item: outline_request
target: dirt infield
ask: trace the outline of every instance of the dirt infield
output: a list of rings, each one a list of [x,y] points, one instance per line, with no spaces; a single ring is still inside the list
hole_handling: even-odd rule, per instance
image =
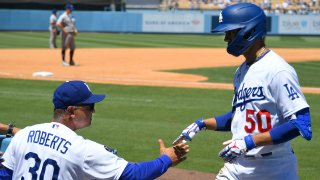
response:
[[[158,72],[161,70],[180,69],[210,67],[227,66],[239,65],[242,61],[242,57],[235,58],[227,54],[224,49],[198,48],[200,49],[156,48],[136,48],[132,49],[118,48],[110,48],[106,49],[77,49],[75,55],[75,60],[81,65],[76,67],[64,67],[60,65],[61,61],[60,50],[44,49],[0,49],[0,78],[44,79],[47,80],[62,80],[81,79],[85,81],[91,82],[115,84],[138,85],[181,87],[209,88],[222,89],[232,89],[232,84],[200,82],[206,80],[206,77],[194,75],[166,72]],[[275,49],[275,51],[285,58],[288,62],[301,61],[309,61],[319,59],[320,49]],[[32,74],[40,71],[52,72],[55,75],[48,77],[34,77]],[[303,87],[304,93],[320,93],[320,88],[313,88]]]
[[[203,88],[222,89],[233,89],[232,84],[200,82],[207,79],[206,77],[194,75],[165,72],[159,72],[163,70],[211,67],[232,66],[238,65],[243,61],[242,57],[235,58],[225,52],[225,49],[212,49],[201,48],[197,49],[155,48],[137,48],[133,49],[115,48],[110,48],[106,49],[77,49],[75,55],[75,61],[81,64],[80,66],[72,67],[65,67],[61,66],[61,61],[60,50],[44,49],[0,49],[0,78],[38,79],[45,80],[73,80],[80,79],[89,82],[132,85],[160,86],[175,87]],[[319,60],[320,49],[273,49],[289,62]],[[166,174],[158,179],[165,180],[169,180],[214,179],[214,174],[170,168]],[[315,93],[320,94],[320,88],[303,87],[304,93]],[[42,77],[34,77],[33,72],[52,72],[54,76]]]

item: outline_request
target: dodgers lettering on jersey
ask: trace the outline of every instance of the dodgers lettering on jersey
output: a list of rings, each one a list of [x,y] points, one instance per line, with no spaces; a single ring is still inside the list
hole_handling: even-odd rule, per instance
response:
[[[247,87],[246,88],[245,83],[243,83],[241,88],[239,88],[237,92],[235,89],[234,96],[235,96],[233,104],[234,109],[235,108],[240,107],[241,112],[242,111],[245,110],[245,105],[250,102],[255,101],[257,101],[265,99],[265,95],[263,93],[263,88],[262,86],[254,87]]]
[[[27,139],[27,143],[33,143],[45,146],[60,152],[60,153],[65,154],[68,150],[71,145],[72,145],[71,142],[65,139],[47,132],[38,130],[32,130],[28,132],[30,133],[29,134]]]

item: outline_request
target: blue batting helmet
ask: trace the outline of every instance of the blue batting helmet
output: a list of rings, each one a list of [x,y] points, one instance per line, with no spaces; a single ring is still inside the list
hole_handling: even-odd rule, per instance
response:
[[[222,10],[219,17],[219,25],[213,29],[213,32],[223,32],[238,29],[240,29],[236,36],[228,46],[227,48],[227,52],[235,56],[239,56],[257,40],[264,37],[266,33],[266,16],[262,9],[255,4],[247,3],[239,3],[237,4],[231,5]]]
[[[65,9],[68,10],[66,9],[74,10],[74,6],[71,4],[69,3],[65,5]]]

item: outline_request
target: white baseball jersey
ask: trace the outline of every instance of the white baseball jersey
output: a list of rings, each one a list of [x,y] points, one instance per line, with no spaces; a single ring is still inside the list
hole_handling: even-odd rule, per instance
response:
[[[59,17],[57,23],[62,23],[62,25],[65,31],[68,32],[74,32],[76,28],[74,22],[75,24],[75,17],[74,19],[70,13],[69,15],[65,12],[60,16]]]
[[[51,15],[49,19],[50,24],[49,27],[50,32],[51,31],[56,28],[55,26],[53,27],[50,25],[52,24],[56,25],[57,21],[57,19],[56,15],[52,14]]]
[[[301,91],[296,72],[288,63],[274,52],[270,51],[256,62],[250,66],[248,66],[245,61],[237,70],[234,77],[234,84],[235,92],[232,105],[233,107],[233,118],[231,128],[233,139],[241,139],[250,134],[262,133],[268,131],[273,128],[280,125],[288,120],[292,114],[303,108],[309,107]],[[253,149],[247,153],[247,155],[260,154],[279,151],[284,151],[291,152],[290,142],[282,143],[282,144],[258,147]]]
[[[3,164],[8,168],[13,170],[13,179],[30,179],[42,177],[41,179],[79,180],[86,179],[119,179],[128,162],[106,150],[104,146],[95,142],[83,138],[67,127],[59,123],[51,122],[27,127],[19,131],[14,137],[4,155],[5,162]]]

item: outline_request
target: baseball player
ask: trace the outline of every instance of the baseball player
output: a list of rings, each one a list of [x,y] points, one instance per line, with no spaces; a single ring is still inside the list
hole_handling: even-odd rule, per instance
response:
[[[49,27],[50,35],[49,44],[49,48],[57,48],[56,42],[56,38],[58,34],[59,31],[58,30],[56,25],[57,21],[57,10],[55,9],[53,9],[49,19],[50,26]]]
[[[78,65],[73,59],[74,54],[76,46],[75,45],[75,40],[74,35],[75,37],[78,32],[77,29],[74,23],[75,22],[75,18],[71,14],[74,9],[74,8],[72,4],[66,4],[65,8],[65,12],[58,18],[57,25],[61,30],[62,44],[62,52],[61,50],[62,56],[62,65],[65,66],[73,66]],[[69,63],[66,62],[65,57],[66,49],[69,48],[70,48],[70,59]]]
[[[219,26],[214,28],[213,32],[225,32],[225,36],[224,41],[228,43],[227,52],[235,57],[243,55],[245,59],[243,63],[237,69],[234,76],[234,94],[231,111],[225,114],[204,120],[200,118],[182,131],[181,135],[172,143],[175,144],[184,140],[191,140],[195,134],[205,129],[217,131],[232,131],[232,139],[224,143],[225,147],[219,152],[219,156],[225,161],[224,167],[220,171],[215,179],[242,179],[249,180],[264,179],[281,180],[285,179],[292,180],[298,179],[296,158],[289,141],[300,135],[307,140],[311,140],[312,136],[309,107],[299,85],[297,74],[294,69],[286,61],[273,51],[265,46],[266,24],[266,17],[262,9],[253,4],[247,3],[239,3],[227,7],[220,12],[219,22]]]
[[[186,159],[185,155],[189,150],[189,146],[182,143],[172,147],[166,148],[163,141],[159,138],[160,152],[161,156],[151,161],[138,163],[131,163],[116,155],[116,151],[106,146],[84,138],[75,133],[76,130],[90,126],[92,120],[92,116],[95,111],[94,106],[105,98],[105,95],[92,93],[88,85],[82,81],[68,81],[63,83],[54,91],[53,100],[54,107],[53,122],[33,125],[20,130],[14,136],[3,157],[5,161],[2,163],[5,168],[0,171],[0,179],[8,178],[15,179],[51,179],[55,180],[60,179],[67,180],[72,179],[76,180],[91,179],[154,179],[162,175],[169,167],[177,164]]]

